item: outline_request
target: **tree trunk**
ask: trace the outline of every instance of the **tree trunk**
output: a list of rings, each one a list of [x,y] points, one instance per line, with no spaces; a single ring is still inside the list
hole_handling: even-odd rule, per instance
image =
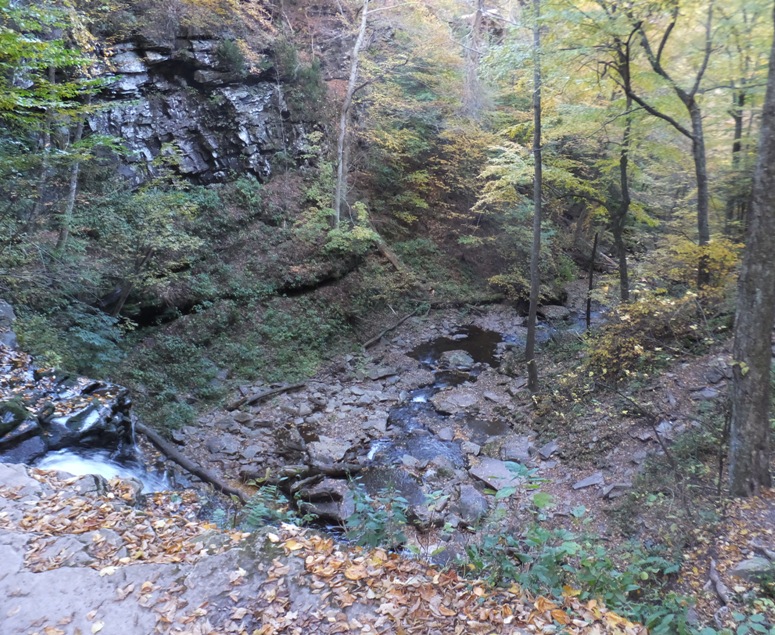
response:
[[[357,89],[356,85],[359,65],[359,57],[367,29],[369,0],[363,0],[361,22],[357,37],[351,55],[350,72],[347,89],[340,114],[339,129],[337,144],[337,170],[334,200],[334,217],[333,222],[335,227],[339,226],[342,205],[347,193],[347,181],[348,173],[346,145],[346,140],[348,131],[350,111],[354,94]]]
[[[80,171],[80,162],[77,158],[71,167],[68,192],[65,209],[62,216],[56,250],[61,252],[65,249],[69,236],[76,199],[78,182]],[[81,119],[76,128],[73,143],[78,144],[82,139],[84,128],[84,121]]]
[[[620,281],[620,297],[623,302],[629,302],[629,282],[626,252],[623,237],[624,227],[631,203],[631,198],[629,186],[629,154],[631,137],[632,119],[631,111],[632,105],[632,99],[627,95],[626,102],[626,109],[627,115],[620,153],[619,162],[619,174],[621,197],[620,203],[612,223],[612,230],[617,253],[619,277]]]
[[[725,232],[728,237],[735,237],[739,238],[745,210],[746,195],[742,192],[742,188],[736,183],[741,176],[741,162],[743,127],[743,118],[746,99],[746,90],[742,86],[733,93],[732,107],[730,111],[734,124],[734,129],[731,160],[731,178],[730,191],[726,203]]]
[[[697,185],[697,210],[698,244],[701,250],[697,275],[697,284],[700,289],[710,283],[707,259],[704,249],[710,242],[709,213],[709,203],[710,199],[705,144],[701,110],[694,100],[688,106],[692,127],[692,153],[695,169]]]
[[[465,64],[466,72],[463,101],[463,112],[471,118],[478,119],[482,108],[481,87],[479,82],[480,48],[481,42],[480,37],[483,12],[483,0],[476,0],[476,8],[472,18],[471,29],[465,53]]]
[[[534,186],[534,195],[533,243],[531,251],[530,274],[530,288],[529,309],[525,352],[528,374],[528,387],[531,392],[536,392],[538,388],[538,375],[535,357],[536,323],[540,288],[539,262],[541,241],[542,199],[542,164],[541,141],[541,76],[540,53],[540,0],[533,0],[534,16],[533,37],[534,35],[533,50],[534,80],[533,107],[534,119],[533,151],[535,167]]]
[[[772,485],[770,470],[770,440],[771,434],[769,417],[771,396],[772,329],[775,316],[775,262],[772,258],[775,248],[775,42],[770,56],[768,84],[762,118],[758,159],[753,188],[753,202],[749,217],[746,248],[739,278],[733,354],[734,370],[731,391],[732,411],[729,453],[729,480],[731,494],[735,496],[751,496]]]

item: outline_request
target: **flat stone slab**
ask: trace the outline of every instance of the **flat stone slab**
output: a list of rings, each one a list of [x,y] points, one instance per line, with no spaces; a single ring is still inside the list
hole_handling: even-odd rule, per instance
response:
[[[331,464],[342,460],[347,452],[351,447],[350,443],[339,441],[332,438],[321,436],[318,441],[307,444],[307,450],[311,460],[315,463],[324,464]]]
[[[559,450],[559,446],[558,441],[554,440],[541,447],[538,451],[540,456],[545,460],[547,460],[554,454]]]
[[[473,406],[479,402],[479,397],[472,391],[466,388],[442,392],[432,397],[431,401],[438,412],[445,414],[456,414]]]
[[[518,487],[523,479],[510,470],[506,462],[491,458],[485,457],[475,466],[469,469],[469,474],[474,477],[480,480],[493,489],[498,490],[510,487]]]
[[[593,486],[602,485],[606,482],[602,473],[603,472],[596,472],[590,476],[577,482],[573,485],[573,489],[576,490],[582,489]]]

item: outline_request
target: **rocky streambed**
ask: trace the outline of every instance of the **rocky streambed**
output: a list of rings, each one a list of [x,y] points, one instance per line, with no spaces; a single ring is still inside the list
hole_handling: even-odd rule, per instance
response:
[[[306,512],[314,514],[325,523],[342,524],[353,512],[358,491],[377,496],[400,497],[408,501],[408,517],[421,531],[436,526],[458,528],[473,527],[496,505],[495,493],[508,487],[524,491],[541,470],[556,468],[559,443],[535,444],[535,432],[517,423],[529,400],[525,378],[514,373],[525,337],[524,319],[509,307],[491,307],[462,317],[459,312],[437,315],[433,319],[413,318],[368,354],[345,356],[334,368],[301,386],[259,404],[214,412],[174,434],[174,439],[201,462],[216,466],[224,477],[279,485]],[[562,307],[547,307],[554,319],[541,321],[541,340],[553,337],[576,337],[581,326],[575,314]],[[239,401],[245,404],[269,389],[265,385],[248,388]]]

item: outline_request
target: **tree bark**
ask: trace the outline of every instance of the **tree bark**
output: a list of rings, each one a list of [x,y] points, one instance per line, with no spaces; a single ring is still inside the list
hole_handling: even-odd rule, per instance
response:
[[[351,55],[350,73],[347,88],[340,115],[338,140],[337,141],[337,170],[334,200],[334,226],[338,227],[341,217],[341,208],[347,193],[347,180],[348,174],[346,143],[349,124],[350,112],[354,95],[357,89],[357,81],[359,65],[359,57],[367,29],[369,0],[363,0],[361,22],[357,37]]]
[[[693,98],[687,107],[691,118],[693,136],[692,141],[692,150],[697,186],[697,212],[698,244],[701,249],[697,274],[697,285],[700,289],[706,286],[710,282],[710,278],[708,269],[707,256],[702,248],[708,245],[710,241],[709,212],[710,201],[705,142],[701,109]]]
[[[534,91],[533,96],[534,131],[533,140],[533,152],[535,167],[533,199],[534,200],[533,238],[530,267],[530,294],[525,356],[528,374],[528,389],[532,392],[536,392],[538,388],[538,375],[535,357],[536,323],[540,289],[540,279],[539,264],[541,240],[542,200],[542,163],[541,140],[541,86],[540,43],[540,0],[533,0],[534,15],[533,38]]]
[[[626,250],[623,237],[625,223],[631,203],[631,198],[629,186],[629,157],[632,123],[632,99],[627,95],[626,100],[626,109],[627,115],[619,159],[620,202],[612,223],[612,230],[617,253],[620,288],[620,297],[623,302],[629,302],[629,280]],[[629,58],[626,63],[629,65]],[[627,73],[629,78],[629,69]]]
[[[479,81],[479,70],[481,54],[480,50],[481,42],[481,29],[483,13],[483,0],[476,0],[476,6],[471,23],[471,29],[465,53],[465,64],[466,72],[463,101],[463,113],[472,118],[478,119],[482,109],[481,88]]]
[[[775,317],[775,262],[772,258],[775,248],[775,41],[770,54],[768,86],[762,116],[759,150],[753,188],[753,201],[748,221],[746,249],[738,283],[738,293],[733,351],[734,371],[731,390],[732,412],[729,451],[729,481],[731,495],[743,497],[756,495],[764,488],[771,487],[770,458],[771,431],[769,418],[771,397],[772,330]]]
[[[62,216],[58,238],[56,245],[56,250],[61,252],[65,249],[69,236],[76,199],[78,182],[80,171],[80,160],[76,159],[71,167],[67,199],[65,209]],[[74,144],[78,144],[82,140],[84,129],[84,122],[82,118],[77,125],[73,141]]]

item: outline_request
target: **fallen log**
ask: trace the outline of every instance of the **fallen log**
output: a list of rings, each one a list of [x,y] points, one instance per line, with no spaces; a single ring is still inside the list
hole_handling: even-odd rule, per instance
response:
[[[243,504],[247,503],[250,497],[244,492],[236,488],[229,485],[210,472],[200,467],[176,449],[168,442],[156,432],[141,423],[135,423],[135,431],[142,434],[163,454],[168,458],[179,465],[187,471],[204,481],[212,485],[219,491],[230,496],[236,496]]]
[[[302,388],[306,386],[306,382],[302,382],[294,384],[285,385],[268,389],[259,393],[251,395],[247,395],[227,405],[226,410],[231,411],[235,410],[244,405],[253,405],[276,395]]]

